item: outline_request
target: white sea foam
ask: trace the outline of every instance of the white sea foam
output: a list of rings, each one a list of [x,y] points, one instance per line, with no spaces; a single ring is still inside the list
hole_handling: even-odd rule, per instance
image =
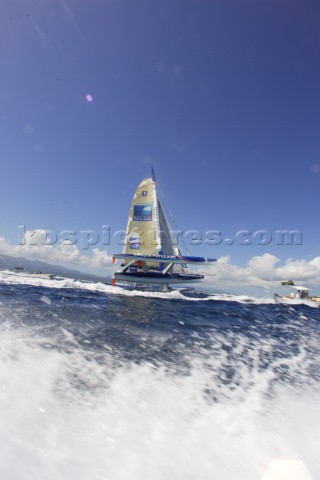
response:
[[[230,383],[221,381],[220,377],[228,360],[226,352],[221,348],[219,336],[214,339],[212,354],[204,358],[200,352],[190,360],[191,366],[188,376],[171,372],[167,368],[146,363],[135,364],[116,361],[107,347],[100,355],[98,363],[93,353],[82,350],[70,332],[64,330],[60,339],[42,336],[36,328],[14,329],[4,322],[0,327],[1,344],[0,397],[1,424],[0,429],[0,478],[6,480],[44,480],[145,480],[190,479],[284,480],[320,478],[320,392],[303,384],[296,390],[287,383],[278,382],[270,396],[270,388],[277,375],[277,361],[265,370],[253,368],[263,350],[267,351],[270,345],[258,343],[251,345],[249,366],[242,357],[246,344],[245,338],[239,338],[235,359],[236,379]],[[303,354],[287,361],[293,375],[308,376]],[[68,354],[61,346],[61,342],[68,344]],[[211,389],[215,395],[208,395]]]
[[[213,301],[230,301],[242,303],[269,304],[274,304],[274,300],[270,298],[249,297],[244,295],[216,294],[208,295],[203,298],[189,297],[185,296],[178,290],[173,290],[169,292],[154,292],[148,291],[128,290],[121,287],[108,285],[103,283],[95,282],[88,282],[62,277],[50,279],[38,275],[18,274],[14,274],[11,272],[2,271],[0,274],[0,283],[13,284],[22,284],[53,288],[73,288],[104,293],[108,294],[121,295],[133,297],[138,296],[158,298],[170,300],[176,299],[194,302]]]

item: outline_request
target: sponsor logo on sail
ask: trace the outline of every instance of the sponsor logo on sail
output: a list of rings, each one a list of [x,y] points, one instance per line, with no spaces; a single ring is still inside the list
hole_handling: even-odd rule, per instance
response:
[[[132,232],[128,238],[128,242],[130,247],[130,249],[139,250],[141,242],[140,241],[140,237],[138,233],[134,232]]]
[[[152,221],[152,211],[153,205],[151,202],[150,204],[138,205],[134,205],[133,220],[134,221]]]

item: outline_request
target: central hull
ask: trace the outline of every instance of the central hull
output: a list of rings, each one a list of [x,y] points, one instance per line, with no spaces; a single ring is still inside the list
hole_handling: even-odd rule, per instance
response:
[[[198,281],[203,279],[205,277],[203,275],[193,274],[165,274],[153,272],[154,273],[146,273],[142,272],[136,273],[129,273],[115,272],[114,276],[116,281],[120,281],[136,283],[151,284],[169,284],[188,283]]]

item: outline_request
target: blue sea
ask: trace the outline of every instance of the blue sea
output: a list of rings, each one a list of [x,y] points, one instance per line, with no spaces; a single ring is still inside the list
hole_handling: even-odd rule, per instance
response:
[[[303,480],[320,478],[320,309],[303,304],[289,305],[274,304],[272,299],[195,293],[186,296],[179,292],[159,293],[128,291],[100,283],[82,282],[70,279],[51,280],[0,273],[0,413],[0,480],[210,480]]]

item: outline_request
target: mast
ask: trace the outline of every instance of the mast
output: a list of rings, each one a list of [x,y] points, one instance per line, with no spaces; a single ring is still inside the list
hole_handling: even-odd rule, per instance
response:
[[[156,178],[154,169],[151,166],[151,173],[153,184],[154,184],[153,189],[153,196],[154,208],[156,223],[156,235],[158,251],[158,255],[162,255],[162,250],[161,233],[161,229],[159,213],[159,205],[157,193],[156,182]],[[160,267],[161,269],[161,264]]]
[[[157,183],[156,182],[156,179],[155,172],[152,166],[151,169],[151,173],[153,182]]]

